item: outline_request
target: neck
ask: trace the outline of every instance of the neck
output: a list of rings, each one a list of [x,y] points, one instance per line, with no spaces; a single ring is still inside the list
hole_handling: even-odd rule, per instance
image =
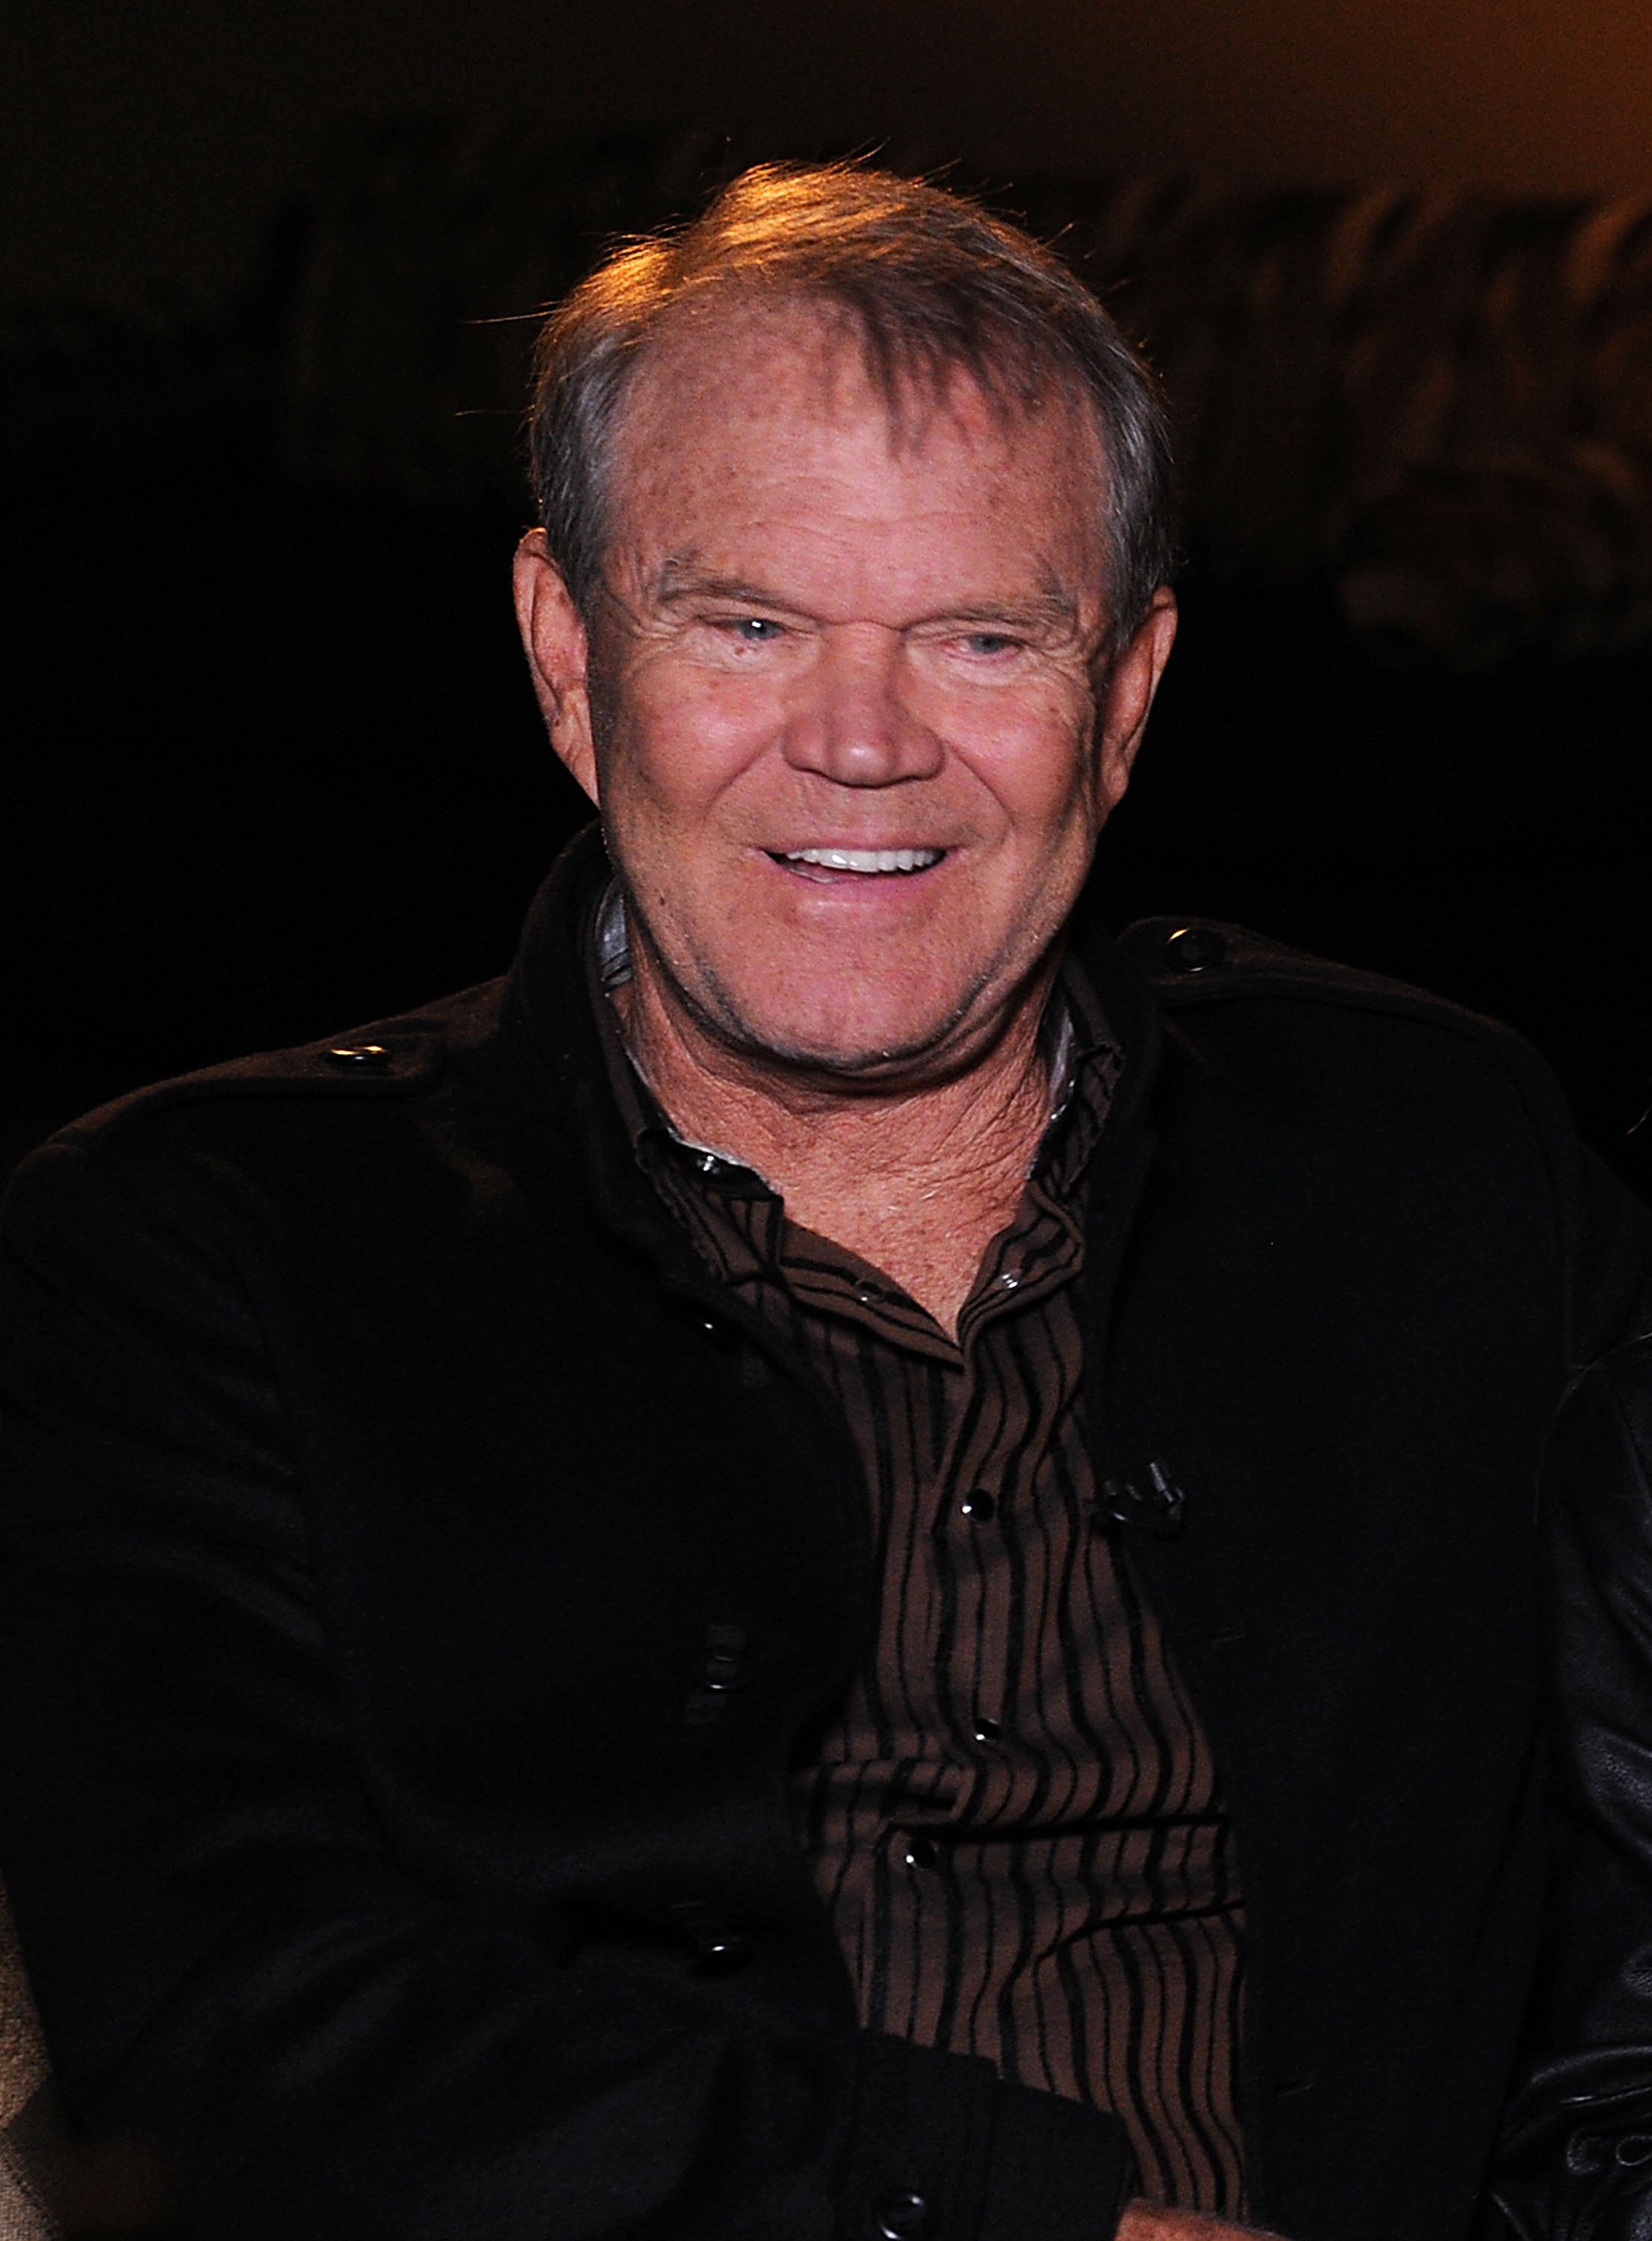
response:
[[[652,1089],[682,1134],[757,1169],[783,1196],[790,1219],[851,1250],[892,1278],[953,1334],[987,1246],[1013,1215],[1048,1118],[1050,1088],[1039,1032],[1054,971],[1053,959],[1000,1034],[973,1063],[937,1079],[866,1089],[739,1057],[706,1035],[640,977],[619,993],[627,1041]]]

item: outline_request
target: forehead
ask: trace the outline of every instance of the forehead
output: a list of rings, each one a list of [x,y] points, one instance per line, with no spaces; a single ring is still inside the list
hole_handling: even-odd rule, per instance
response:
[[[637,373],[618,418],[610,491],[609,545],[617,554],[728,541],[779,547],[833,534],[866,540],[867,560],[891,538],[933,531],[938,566],[951,550],[971,546],[973,565],[997,549],[1007,567],[1054,573],[1070,588],[1101,584],[1105,467],[1094,418],[1075,395],[1061,390],[1033,403],[988,395],[967,369],[946,368],[935,378],[899,378],[890,395],[873,378],[859,334],[832,311],[803,306],[740,306],[666,330]]]

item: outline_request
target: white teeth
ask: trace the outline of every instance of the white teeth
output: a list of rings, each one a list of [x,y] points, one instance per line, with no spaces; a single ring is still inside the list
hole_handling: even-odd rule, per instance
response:
[[[941,860],[943,849],[906,847],[876,850],[819,847],[787,852],[785,860],[819,866],[825,868],[865,873],[909,873],[930,867]]]

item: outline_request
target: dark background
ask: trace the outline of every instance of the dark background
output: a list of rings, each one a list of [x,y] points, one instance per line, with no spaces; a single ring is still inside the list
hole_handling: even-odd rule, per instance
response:
[[[516,372],[526,330],[508,322],[585,264],[612,231],[687,207],[739,160],[879,146],[909,165],[950,165],[1013,210],[1054,208],[1040,179],[1222,181],[1308,217],[1358,184],[1572,212],[1602,195],[1652,195],[1652,17],[1608,0],[1167,0],[701,8],[458,0],[15,0],[0,31],[0,472],[6,509],[0,1157],[135,1081],[342,1027],[503,968],[526,899],[578,810],[539,737],[509,617],[507,562],[526,504],[511,481]],[[1202,532],[1194,509],[1180,651],[1134,792],[1103,846],[1114,914],[1203,910],[1428,985],[1513,1020],[1549,1052],[1592,1137],[1638,1182],[1652,1174],[1634,1124],[1652,1098],[1652,939],[1642,895],[1652,656],[1644,615],[1593,630],[1542,618],[1475,639],[1362,629],[1327,545],[1269,559]],[[364,342],[349,307],[417,303],[443,378],[413,378],[390,309]],[[545,251],[444,260],[455,230],[493,241],[500,230]]]

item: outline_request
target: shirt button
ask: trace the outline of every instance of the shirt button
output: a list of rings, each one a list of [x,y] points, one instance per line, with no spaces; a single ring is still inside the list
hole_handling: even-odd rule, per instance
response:
[[[993,1498],[989,1493],[977,1491],[966,1495],[960,1503],[960,1514],[976,1524],[990,1523],[995,1515],[997,1506]]]
[[[1001,1740],[1002,1731],[1000,1724],[990,1717],[980,1716],[976,1718],[973,1730],[974,1740],[980,1744],[995,1744]]]
[[[907,1837],[905,1856],[906,1863],[915,1870],[932,1870],[938,1863],[939,1850],[933,1839],[923,1834],[913,1834]]]
[[[879,2241],[920,2241],[931,2231],[933,2224],[929,2203],[923,2195],[911,2190],[893,2190],[880,2197],[874,2207],[873,2233]]]

